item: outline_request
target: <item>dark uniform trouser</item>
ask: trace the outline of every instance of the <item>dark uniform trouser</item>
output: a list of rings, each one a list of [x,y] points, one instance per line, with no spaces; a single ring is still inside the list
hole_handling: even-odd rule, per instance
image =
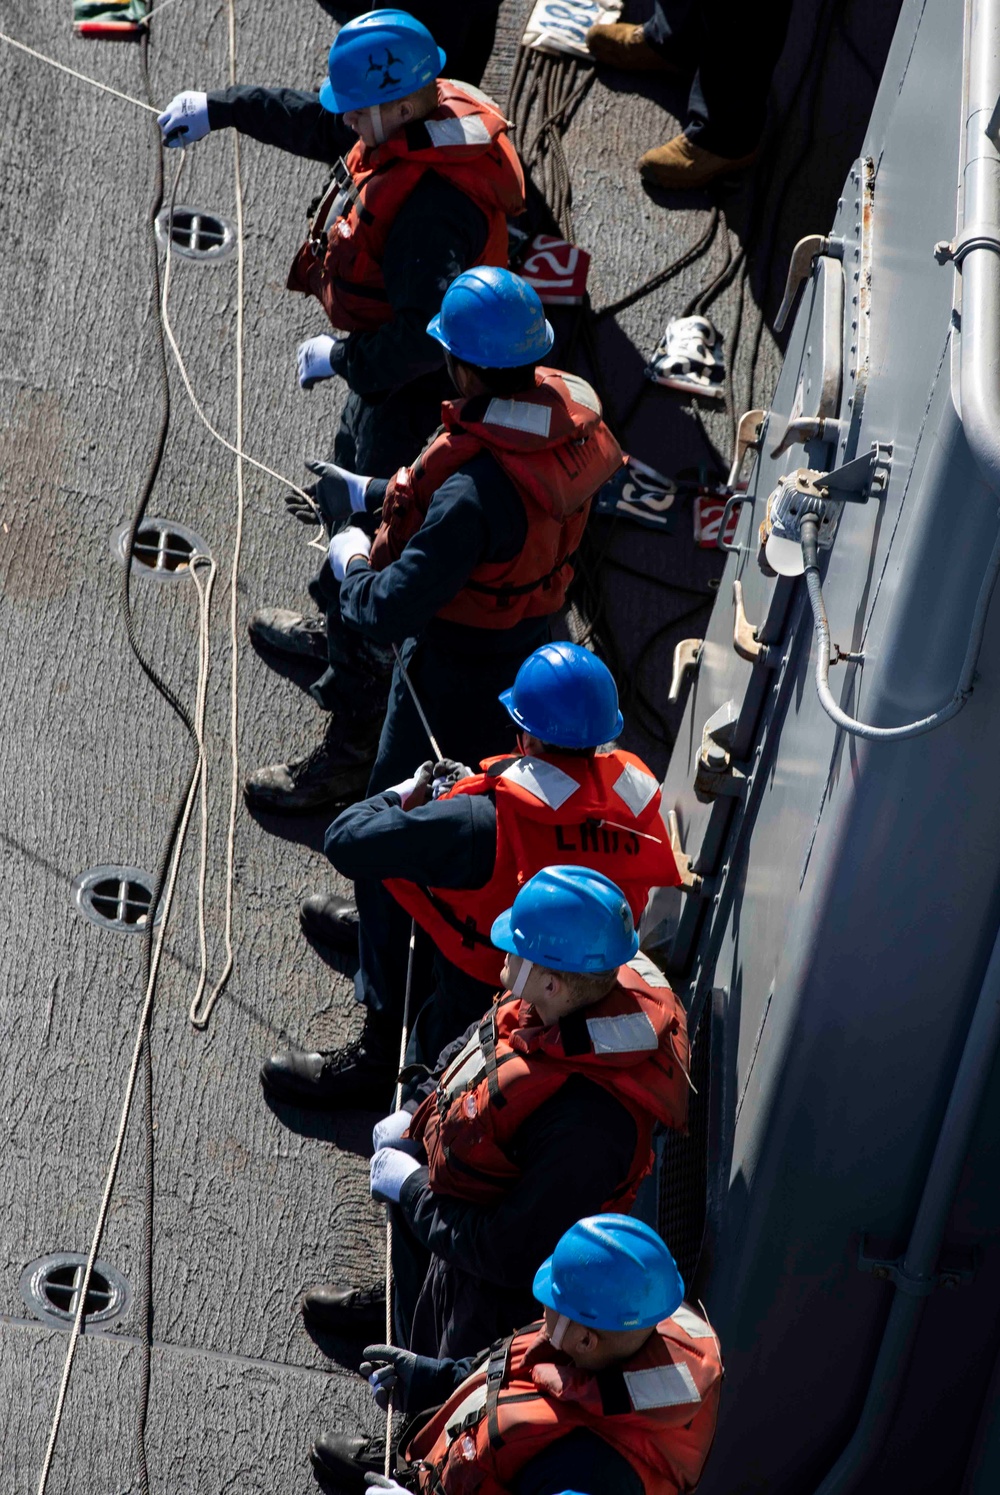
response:
[[[656,50],[676,61],[689,60],[695,71],[689,94],[685,134],[698,146],[720,156],[736,159],[755,150],[763,133],[770,81],[784,44],[792,0],[769,0],[763,5],[747,5],[744,0],[721,0],[706,6],[703,0],[655,0],[653,17],[644,25],[645,40]]]
[[[396,1293],[394,1303],[394,1323],[399,1343],[416,1353],[434,1358],[464,1358],[538,1317],[538,1307],[530,1290],[504,1289],[432,1255],[413,1235],[399,1209],[393,1209],[392,1259]]]
[[[444,755],[473,767],[484,757],[516,751],[516,729],[497,696],[511,684],[524,657],[551,637],[550,620],[542,618],[534,630],[517,630],[517,645],[502,651],[462,654],[446,647],[439,634],[404,643],[401,652],[413,685]],[[376,879],[358,879],[354,886],[360,918],[358,994],[379,1023],[387,1043],[401,1031],[410,918]],[[441,959],[431,964],[432,945],[420,932],[411,1006],[409,1062],[432,1065],[443,1048],[487,1010],[495,990]],[[398,665],[393,672],[389,701],[368,793],[378,793],[405,779],[433,753]]]
[[[355,896],[360,918],[359,943],[359,970],[355,979],[357,992],[395,1058],[403,1021],[411,917],[376,878],[365,878],[355,881]],[[489,1009],[497,988],[474,978],[440,956],[427,934],[418,927],[412,980],[407,1063],[432,1067],[443,1049]]]
[[[412,463],[440,423],[441,403],[455,392],[445,369],[437,370],[375,400],[350,391],[343,409],[332,460],[350,472],[388,479],[402,466]],[[363,635],[344,626],[340,614],[339,588],[326,563],[308,589],[327,619],[328,668],[309,691],[323,710],[336,711],[344,721],[365,721],[384,715],[392,671],[392,650],[366,640]],[[373,535],[375,524],[370,520],[360,525]],[[360,524],[354,517],[338,527]]]

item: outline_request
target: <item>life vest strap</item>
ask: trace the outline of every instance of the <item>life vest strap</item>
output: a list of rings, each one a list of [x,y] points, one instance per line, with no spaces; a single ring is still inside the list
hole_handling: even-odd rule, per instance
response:
[[[487,1428],[490,1445],[493,1449],[499,1448],[504,1443],[500,1432],[498,1402],[499,1394],[506,1377],[513,1335],[505,1340],[492,1347],[487,1370],[486,1386],[487,1390],[486,1402]]]
[[[569,556],[564,554],[545,575],[530,582],[517,585],[502,584],[497,587],[468,578],[464,584],[467,589],[496,598],[498,608],[510,606],[515,598],[526,595],[537,590],[550,590],[554,581],[569,562]]]
[[[461,919],[445,900],[428,888],[420,886],[419,891],[423,894],[434,909],[454,931],[460,935],[463,947],[473,949],[479,946],[492,948],[492,942],[479,930],[475,919],[470,915]]]

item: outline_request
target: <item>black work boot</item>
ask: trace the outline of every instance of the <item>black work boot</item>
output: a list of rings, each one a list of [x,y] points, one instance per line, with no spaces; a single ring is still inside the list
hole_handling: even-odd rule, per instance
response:
[[[380,717],[363,721],[331,722],[320,745],[300,760],[267,766],[252,773],[245,781],[244,796],[249,807],[263,811],[283,813],[307,812],[328,805],[355,799],[364,793],[376,755],[382,725]]]
[[[335,894],[316,894],[308,897],[300,904],[299,915],[301,928],[308,938],[337,950],[352,953],[357,953],[359,921],[358,911],[354,903]]]
[[[358,1434],[335,1433],[317,1436],[310,1449],[310,1459],[315,1473],[352,1495],[356,1492],[366,1492],[365,1475],[369,1473],[382,1474],[384,1469],[384,1444],[380,1441]]]
[[[368,1289],[347,1288],[326,1284],[309,1289],[302,1299],[302,1314],[313,1326],[335,1334],[383,1334],[386,1326],[386,1304],[384,1283]]]
[[[331,1110],[350,1108],[387,1111],[391,1104],[397,1075],[397,1059],[389,1057],[387,1047],[367,1022],[360,1036],[340,1050],[307,1052],[296,1048],[277,1050],[263,1064],[260,1074],[263,1087],[275,1099],[303,1107]]]
[[[304,616],[288,609],[276,608],[262,608],[253,613],[248,624],[248,631],[252,640],[263,647],[288,656],[313,659],[325,664],[328,659],[327,627],[325,618]]]

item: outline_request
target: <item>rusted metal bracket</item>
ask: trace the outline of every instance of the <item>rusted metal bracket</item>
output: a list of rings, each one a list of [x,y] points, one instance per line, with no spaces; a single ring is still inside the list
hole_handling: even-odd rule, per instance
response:
[[[732,463],[726,485],[731,489],[737,489],[747,451],[759,451],[766,413],[763,409],[754,409],[746,412],[741,416],[737,430]]]
[[[671,704],[678,704],[686,672],[697,667],[700,660],[703,640],[694,638],[680,641],[674,648],[671,682],[667,700]]]
[[[782,332],[794,304],[800,285],[811,276],[814,261],[818,256],[825,255],[842,260],[844,255],[844,242],[842,238],[818,234],[813,234],[800,239],[793,249],[789,265],[783,299],[774,322],[775,331]]]
[[[678,817],[675,810],[670,810],[666,818],[668,837],[680,877],[680,890],[685,893],[699,895],[703,892],[704,878],[691,870],[691,860],[682,849]]]
[[[729,700],[705,722],[697,762],[694,783],[695,792],[704,798],[728,797],[742,798],[746,789],[747,775],[733,760],[731,749],[739,713],[735,700]]]
[[[751,664],[759,663],[765,668],[775,668],[780,661],[780,651],[759,641],[753,626],[748,620],[745,612],[742,583],[738,580],[733,581],[734,621],[733,643],[736,654]]]

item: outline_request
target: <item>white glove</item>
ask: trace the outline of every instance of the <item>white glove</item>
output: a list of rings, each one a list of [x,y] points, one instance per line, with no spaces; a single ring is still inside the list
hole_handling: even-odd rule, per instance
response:
[[[374,1126],[372,1136],[373,1148],[377,1151],[382,1148],[391,1146],[402,1138],[413,1118],[410,1112],[401,1108],[382,1119]]]
[[[362,530],[349,526],[331,537],[328,554],[330,565],[335,579],[339,582],[343,582],[347,567],[353,558],[360,557],[368,560],[373,542]]]
[[[300,344],[297,353],[297,363],[299,383],[302,388],[308,390],[317,382],[333,377],[332,355],[342,340],[327,334],[322,334],[309,339]]]
[[[405,1488],[396,1481],[388,1477],[371,1471],[365,1474],[365,1483],[367,1488],[380,1490],[386,1495],[409,1495]]]
[[[370,1173],[370,1191],[373,1198],[382,1202],[398,1202],[403,1184],[408,1177],[421,1166],[416,1158],[394,1147],[383,1147],[371,1158]]]
[[[162,133],[163,143],[169,147],[186,147],[205,137],[210,131],[207,93],[198,91],[185,91],[176,95],[157,118]]]
[[[390,787],[385,792],[395,792],[400,796],[402,809],[405,811],[422,806],[427,803],[431,790],[433,767],[431,760],[427,760],[410,778]]]

